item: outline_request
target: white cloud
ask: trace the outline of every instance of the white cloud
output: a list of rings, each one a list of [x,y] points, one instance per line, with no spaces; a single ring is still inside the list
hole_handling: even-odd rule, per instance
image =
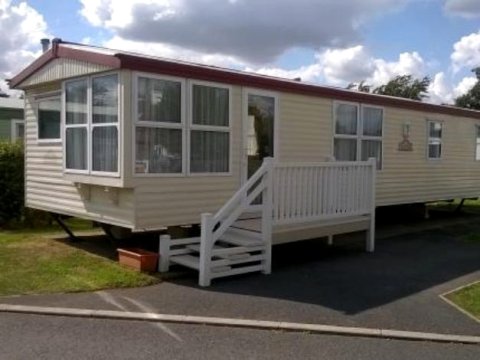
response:
[[[333,85],[342,85],[346,83],[365,80],[371,76],[375,70],[374,59],[369,55],[364,46],[360,45],[343,49],[328,49],[317,56],[318,59],[322,67],[326,83]]]
[[[453,83],[447,79],[444,71],[436,74],[433,78],[428,90],[429,92],[429,98],[426,100],[432,103],[443,104],[453,104],[454,100],[458,97],[466,93],[475,85],[477,81],[476,77],[472,76],[465,77],[461,80],[455,85],[451,84]]]
[[[418,78],[424,77],[427,69],[427,67],[425,62],[418,52],[404,52],[406,53],[401,53],[396,61],[386,61],[382,59],[374,59],[374,71],[372,76],[368,79],[374,86],[378,86],[384,84],[393,78],[400,75],[412,75]]]
[[[248,68],[249,71],[255,71],[263,74],[289,78],[301,77],[302,81],[323,83],[329,85],[344,87],[350,83],[364,81],[369,85],[376,87],[386,83],[396,76],[411,74],[416,77],[423,77],[428,67],[422,57],[416,52],[400,54],[397,60],[391,61],[375,57],[369,53],[367,49],[362,45],[358,45],[353,47],[340,49],[334,48],[326,50],[316,55],[316,62],[291,70],[286,70],[274,67]]]
[[[449,104],[453,102],[454,97],[453,95],[453,91],[451,83],[447,81],[444,71],[436,74],[433,78],[431,83],[428,89],[429,96],[426,100],[432,103],[445,103]]]
[[[451,59],[454,71],[458,71],[463,68],[467,67],[472,68],[480,66],[480,31],[475,33],[462,37],[459,41],[454,44],[454,50],[451,56]]]
[[[103,43],[103,46],[113,49],[117,49],[125,51],[129,51],[172,59],[176,59],[193,62],[217,66],[238,68],[244,66],[244,63],[232,56],[210,53],[210,54],[184,48],[178,46],[158,43],[138,42],[139,41],[126,40],[118,36],[115,36]]]
[[[470,76],[468,77],[464,77],[457,85],[453,90],[453,93],[455,98],[465,94],[477,83],[478,79],[474,76]]]
[[[397,9],[410,0],[326,0],[320,1],[298,0],[294,3],[290,0],[246,0],[228,1],[206,0],[134,0],[130,1],[118,0],[81,0],[82,5],[81,14],[93,25],[111,30],[118,37],[125,40],[182,47],[203,53],[222,53],[252,64],[265,64],[273,61],[284,52],[294,47],[305,47],[317,49],[324,47],[343,47],[359,42],[358,28],[373,16]]]
[[[2,45],[0,48],[0,78],[5,79],[14,75],[41,54],[40,39],[46,36],[47,26],[41,14],[31,7],[25,2],[21,2],[16,5],[12,5],[12,0],[0,0],[0,42]],[[0,86],[3,91],[8,91],[4,82]]]
[[[469,18],[480,17],[480,1],[476,0],[446,0],[445,2],[444,9],[447,13],[464,17]]]
[[[318,63],[314,63],[309,65],[303,66],[297,69],[287,70],[281,68],[271,67],[251,68],[247,67],[243,70],[253,72],[265,75],[283,78],[290,79],[300,78],[301,81],[310,82],[320,82],[323,77],[322,66]]]

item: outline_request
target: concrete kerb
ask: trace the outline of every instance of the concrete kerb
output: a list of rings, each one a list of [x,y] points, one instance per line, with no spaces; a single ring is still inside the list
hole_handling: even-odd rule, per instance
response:
[[[480,344],[480,336],[455,335],[382,329],[340,326],[272,321],[241,319],[209,317],[197,316],[119,311],[109,310],[96,310],[72,308],[61,308],[19,305],[0,304],[0,312],[58,316],[122,320],[128,320],[185,324],[205,325],[270,330],[276,330],[296,332],[306,332],[318,334],[370,337],[379,338],[436,342],[449,343]]]

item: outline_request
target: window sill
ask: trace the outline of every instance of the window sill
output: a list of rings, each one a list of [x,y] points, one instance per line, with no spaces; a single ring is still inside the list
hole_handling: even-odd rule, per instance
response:
[[[122,178],[118,175],[112,175],[86,174],[78,173],[64,172],[63,175],[64,179],[70,181],[74,183],[78,183],[92,185],[108,186],[117,187],[124,187],[124,183]]]
[[[198,173],[194,173],[190,172],[188,175],[188,176],[193,177],[230,177],[233,175],[232,172],[210,172]]]
[[[37,145],[41,146],[45,146],[58,145],[58,146],[62,145],[62,140],[60,139],[38,139],[37,141]]]

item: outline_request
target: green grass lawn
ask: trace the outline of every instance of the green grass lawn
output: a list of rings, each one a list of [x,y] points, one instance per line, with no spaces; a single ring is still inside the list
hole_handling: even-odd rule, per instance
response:
[[[474,316],[480,320],[480,281],[471,285],[454,292],[446,295],[448,299]]]
[[[29,294],[88,291],[110,288],[145,286],[159,282],[159,278],[152,275],[137,272],[121,266],[115,261],[92,253],[71,245],[66,242],[54,239],[50,234],[59,230],[55,226],[48,229],[0,231],[0,295]],[[88,228],[85,223],[72,221],[75,230]]]

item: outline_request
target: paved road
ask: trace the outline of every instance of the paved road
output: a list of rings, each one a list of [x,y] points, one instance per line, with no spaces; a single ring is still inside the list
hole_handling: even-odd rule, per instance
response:
[[[473,345],[459,345],[336,336],[328,336],[300,333],[185,325],[166,325],[140,322],[73,318],[1,313],[0,318],[0,359],[36,359],[154,359],[222,359],[327,359],[331,360],[350,359],[360,360],[381,359],[398,360],[402,359],[443,360],[478,360],[480,356],[480,347]]]
[[[373,254],[364,253],[359,242],[346,242],[332,248],[327,248],[322,241],[303,242],[275,248],[273,273],[269,276],[254,274],[217,281],[209,288],[200,288],[196,285],[197,277],[193,273],[181,279],[171,280],[152,287],[79,294],[36,296],[0,299],[0,302],[44,306],[140,311],[221,317],[313,323],[472,335],[480,335],[480,324],[467,317],[443,301],[439,295],[458,286],[480,279],[480,244],[464,242],[458,235],[480,230],[480,222],[472,222],[470,226],[462,225],[389,238],[378,242],[377,251]]]

